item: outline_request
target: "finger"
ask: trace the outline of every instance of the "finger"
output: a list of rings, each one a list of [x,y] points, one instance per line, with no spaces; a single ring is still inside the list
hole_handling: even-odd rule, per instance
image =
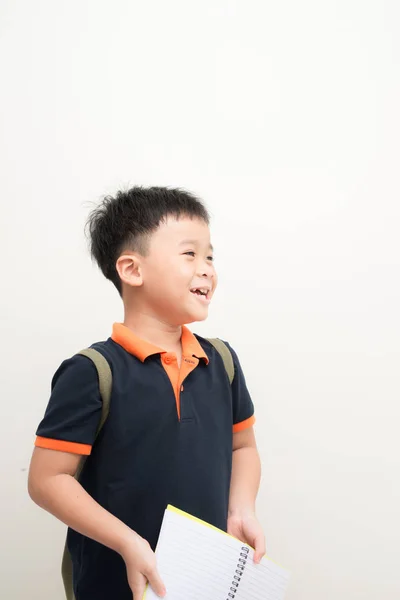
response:
[[[133,594],[133,600],[142,600],[146,587],[146,579],[143,577],[142,581],[136,582],[130,586]]]
[[[150,585],[154,592],[160,597],[164,597],[166,593],[166,589],[164,584],[156,568],[154,566],[150,571],[146,573]]]
[[[255,549],[254,558],[254,562],[258,564],[259,563],[266,552],[265,538],[263,534],[260,534],[260,535],[256,537],[254,544]]]
[[[132,592],[134,600],[142,600],[146,589],[147,583],[147,578],[144,574],[137,570],[132,577],[128,579],[129,584]]]

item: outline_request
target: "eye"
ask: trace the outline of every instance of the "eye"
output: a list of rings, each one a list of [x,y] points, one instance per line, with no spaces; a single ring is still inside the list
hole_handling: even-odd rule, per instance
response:
[[[214,261],[214,257],[212,256],[208,256],[207,259],[208,261],[213,262]]]
[[[193,251],[189,251],[187,252],[186,252],[183,254],[194,257],[195,256],[195,252]]]

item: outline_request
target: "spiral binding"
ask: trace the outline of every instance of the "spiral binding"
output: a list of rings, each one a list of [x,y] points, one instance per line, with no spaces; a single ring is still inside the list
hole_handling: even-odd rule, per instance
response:
[[[235,598],[239,587],[240,582],[244,572],[246,566],[249,553],[249,548],[244,545],[241,549],[240,556],[233,580],[230,588],[230,592],[228,593],[227,600],[231,600]]]

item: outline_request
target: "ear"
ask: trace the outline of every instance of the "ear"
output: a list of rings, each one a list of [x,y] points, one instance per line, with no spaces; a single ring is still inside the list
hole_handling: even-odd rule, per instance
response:
[[[143,280],[140,259],[136,254],[122,254],[118,259],[116,263],[116,269],[122,282],[132,287],[138,287],[143,284]]]

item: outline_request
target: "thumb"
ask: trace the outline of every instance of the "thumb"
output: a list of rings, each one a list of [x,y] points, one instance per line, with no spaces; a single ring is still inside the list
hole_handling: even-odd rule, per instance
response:
[[[263,534],[259,534],[254,541],[255,552],[254,555],[254,561],[257,565],[259,563],[266,552],[265,542],[265,538]]]
[[[155,567],[149,571],[146,575],[148,579],[149,584],[155,593],[160,597],[164,597],[166,593],[166,589],[164,584],[156,568]]]

